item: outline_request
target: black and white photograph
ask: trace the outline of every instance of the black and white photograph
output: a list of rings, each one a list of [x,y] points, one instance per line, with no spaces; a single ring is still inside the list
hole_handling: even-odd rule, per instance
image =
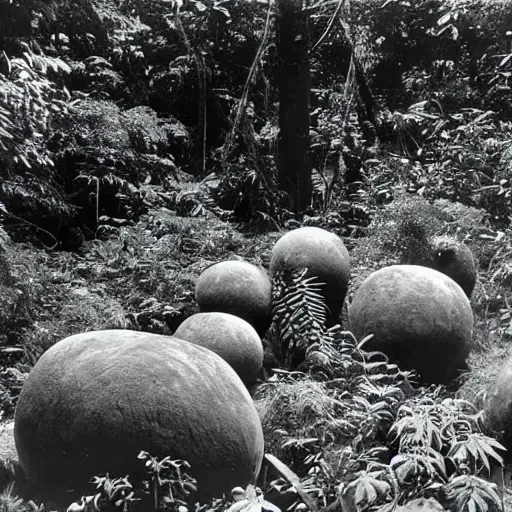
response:
[[[0,512],[512,512],[512,0],[0,0]]]

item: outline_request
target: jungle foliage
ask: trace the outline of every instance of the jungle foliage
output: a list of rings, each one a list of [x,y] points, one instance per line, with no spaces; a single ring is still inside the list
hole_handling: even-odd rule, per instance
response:
[[[254,227],[275,227],[292,218],[277,179],[279,57],[276,52],[275,5],[255,1],[185,2],[73,0],[69,2],[2,2],[0,98],[0,157],[2,161],[1,198],[10,221],[20,231],[39,235],[45,244],[69,244],[70,232],[78,228],[89,238],[95,238],[101,217],[134,220],[144,211],[148,186],[161,185],[180,168],[196,178],[214,177],[215,186],[198,200],[204,208]],[[488,210],[495,225],[509,224],[511,191],[508,143],[510,136],[510,35],[507,31],[510,15],[507,2],[419,0],[414,2],[357,0],[333,2],[311,2],[304,6],[309,16],[311,90],[310,132],[313,208],[339,212],[349,233],[368,224],[376,207],[388,203],[399,189],[431,199],[443,198]]]
[[[512,72],[511,3],[485,0],[334,0],[306,1],[310,34],[310,152],[313,201],[299,216],[290,213],[278,177],[278,58],[274,3],[240,0],[28,0],[0,0],[0,222],[15,241],[35,243],[0,250],[0,301],[0,415],[11,416],[24,379],[42,352],[61,338],[87,329],[128,328],[168,334],[198,308],[193,299],[194,281],[203,269],[222,258],[241,257],[266,266],[276,229],[312,225],[327,228],[344,237],[354,262],[350,294],[372,270],[422,255],[434,236],[448,234],[470,245],[478,260],[481,277],[472,300],[478,349],[458,398],[443,389],[413,389],[414,380],[339,328],[322,328],[324,310],[315,284],[302,275],[278,276],[274,283],[274,325],[266,344],[266,372],[278,366],[256,396],[266,431],[267,450],[280,460],[270,460],[265,490],[288,496],[291,510],[389,511],[420,499],[436,510],[484,512],[503,508],[504,491],[489,482],[489,473],[502,462],[500,446],[482,430],[477,391],[487,385],[497,362],[510,353],[512,287],[510,224],[512,216],[512,98],[509,80]],[[187,502],[186,463],[140,454],[149,476],[140,492],[159,510],[183,512],[196,506]],[[135,490],[124,475],[98,476],[93,493],[75,505],[74,511],[126,510],[134,506]],[[266,510],[258,491],[246,489],[239,504],[229,497],[194,510]],[[38,506],[0,496],[13,510],[38,510]]]

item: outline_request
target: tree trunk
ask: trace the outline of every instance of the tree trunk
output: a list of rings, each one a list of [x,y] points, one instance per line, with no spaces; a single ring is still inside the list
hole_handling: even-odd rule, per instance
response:
[[[279,181],[280,188],[289,195],[288,207],[295,213],[302,211],[310,206],[312,193],[311,168],[309,153],[309,103],[310,81],[308,15],[302,8],[302,0],[277,0],[277,45],[279,60]]]
[[[353,53],[356,79],[360,98],[364,106],[366,115],[366,120],[370,122],[374,126],[376,126],[375,107],[375,100],[365,75],[364,71],[360,62]]]

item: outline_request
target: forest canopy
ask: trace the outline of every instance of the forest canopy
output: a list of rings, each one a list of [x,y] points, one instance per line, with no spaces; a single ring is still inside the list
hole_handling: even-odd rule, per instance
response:
[[[276,4],[259,1],[224,0],[212,2],[116,1],[17,2],[1,0],[0,139],[2,209],[14,223],[32,227],[47,245],[67,237],[70,229],[80,227],[88,238],[94,237],[101,216],[134,219],[144,210],[144,186],[163,184],[179,170],[194,181],[210,176],[210,183],[194,201],[244,223],[276,227],[290,218],[279,177],[287,163],[279,156],[280,106],[292,92],[283,92],[283,58],[278,45],[286,35],[277,29]],[[418,0],[413,2],[400,1],[343,0],[298,3],[308,39],[306,75],[309,133],[302,136],[308,155],[301,181],[311,179],[313,204],[327,210],[333,201],[344,210],[348,225],[367,224],[376,205],[388,203],[397,189],[417,193],[430,199],[444,198],[487,209],[496,225],[509,224],[510,182],[508,153],[512,35],[509,29],[512,13],[507,2]]]

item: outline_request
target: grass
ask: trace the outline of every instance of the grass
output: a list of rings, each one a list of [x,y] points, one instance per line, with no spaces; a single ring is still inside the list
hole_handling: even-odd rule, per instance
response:
[[[179,217],[163,209],[149,212],[134,226],[121,229],[119,237],[86,243],[77,253],[56,252],[48,253],[27,244],[19,244],[9,255],[17,283],[9,292],[17,290],[22,299],[14,315],[9,315],[1,331],[8,334],[0,346],[22,349],[9,354],[0,354],[7,366],[19,372],[18,387],[41,353],[59,340],[74,333],[107,328],[127,328],[171,334],[183,319],[198,311],[194,296],[195,280],[205,268],[218,261],[240,258],[268,268],[271,250],[280,233],[253,235],[243,234],[232,225],[213,218]],[[427,206],[419,199],[404,198],[394,202],[371,227],[366,237],[349,241],[353,269],[348,301],[358,285],[371,272],[388,264],[399,263],[406,249],[414,248],[414,237],[432,236],[449,233],[471,246],[479,262],[479,280],[471,300],[476,320],[475,328],[476,347],[469,359],[470,370],[464,377],[456,396],[473,401],[478,400],[482,390],[489,390],[503,361],[512,356],[510,318],[507,314],[510,309],[512,273],[509,263],[512,253],[510,233],[499,234],[490,229],[481,211],[442,202]],[[344,406],[327,388],[325,383],[313,381],[266,384],[267,393],[261,392],[257,403],[264,427],[268,451],[286,460],[294,453],[306,456],[319,440],[331,439],[327,457],[332,467],[337,467],[343,457],[342,437],[335,435],[346,427],[343,423]],[[11,490],[0,497],[0,511],[36,510],[29,503],[20,501]],[[17,392],[11,382],[0,380],[0,404],[11,402],[11,407],[5,407],[7,417],[11,417]],[[19,478],[15,470],[10,473],[0,468],[0,488]],[[420,234],[405,228],[417,225],[426,227]],[[414,216],[415,222],[401,223],[397,220]],[[512,509],[510,497],[507,490],[507,511]]]

